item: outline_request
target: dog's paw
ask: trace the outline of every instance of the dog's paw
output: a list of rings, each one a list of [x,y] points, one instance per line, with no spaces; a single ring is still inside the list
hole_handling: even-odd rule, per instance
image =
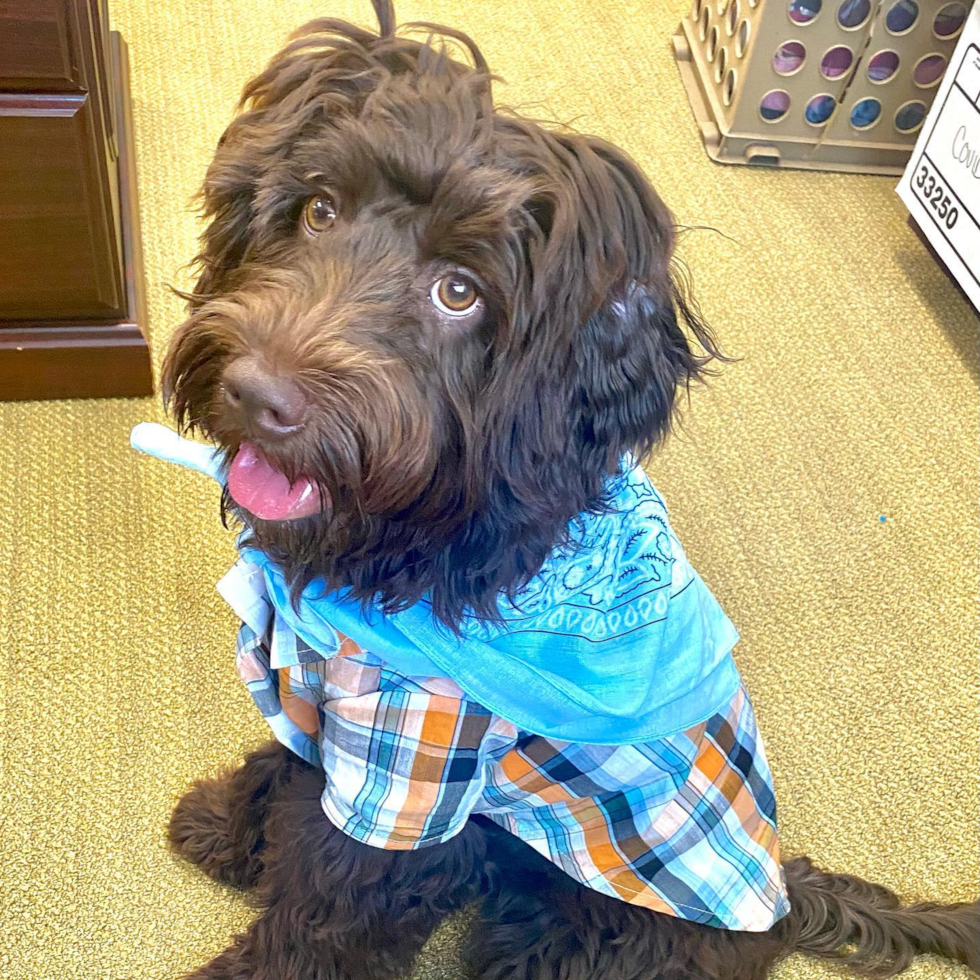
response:
[[[255,886],[261,871],[261,861],[257,853],[256,834],[249,834],[246,840],[236,837],[227,778],[198,782],[180,799],[172,814],[168,828],[168,838],[172,848],[179,855],[197,865],[211,877],[223,884],[243,890]]]

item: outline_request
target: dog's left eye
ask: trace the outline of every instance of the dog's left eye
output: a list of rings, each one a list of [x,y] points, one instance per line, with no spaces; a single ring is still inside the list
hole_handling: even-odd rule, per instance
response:
[[[310,233],[316,235],[327,229],[333,222],[337,215],[337,208],[334,199],[326,194],[319,194],[309,199],[304,209],[303,216],[303,223],[306,230]]]
[[[473,312],[481,302],[481,298],[475,284],[466,276],[460,273],[454,273],[440,279],[433,284],[430,291],[430,299],[439,311],[447,315],[455,317],[465,316]]]

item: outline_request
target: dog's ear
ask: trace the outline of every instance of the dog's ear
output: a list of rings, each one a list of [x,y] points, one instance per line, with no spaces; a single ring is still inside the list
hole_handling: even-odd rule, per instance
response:
[[[201,237],[201,250],[195,260],[198,270],[198,278],[193,291],[188,297],[193,308],[220,293],[227,279],[243,260],[248,245],[254,198],[258,177],[257,161],[251,160],[245,147],[229,141],[228,136],[233,131],[234,123],[223,136],[207,172],[199,197],[206,225]]]
[[[596,138],[563,134],[556,137],[563,175],[562,192],[548,195],[536,205],[546,216],[546,244],[541,251],[552,294],[538,299],[564,317],[569,346],[566,374],[578,453],[586,470],[614,469],[624,452],[633,451],[641,458],[670,431],[679,392],[705,375],[712,359],[725,359],[695,304],[687,296],[684,282],[674,258],[676,233],[673,217],[635,162],[619,149]],[[561,323],[551,327],[560,336]]]
[[[670,429],[678,392],[705,374],[709,361],[722,355],[694,305],[686,297],[673,260],[675,232],[672,216],[635,163],[621,151],[599,140],[578,135],[548,133],[523,120],[499,121],[501,139],[519,172],[532,175],[535,185],[524,206],[524,273],[515,311],[500,342],[487,399],[485,474],[500,487],[500,500],[515,499],[544,525],[559,507],[570,514],[594,504],[626,451],[643,457]]]
[[[594,465],[602,459],[613,464],[629,449],[641,458],[668,433],[675,413],[678,393],[705,374],[710,360],[723,357],[694,303],[688,298],[674,258],[675,228],[673,217],[636,164],[618,149],[597,139],[569,138],[580,143],[577,152],[586,172],[595,171],[584,192],[582,219],[596,243],[581,256],[597,270],[592,277],[598,305],[579,330],[574,345],[575,374],[581,409],[579,424],[580,450]],[[595,203],[594,213],[588,215],[590,195]]]

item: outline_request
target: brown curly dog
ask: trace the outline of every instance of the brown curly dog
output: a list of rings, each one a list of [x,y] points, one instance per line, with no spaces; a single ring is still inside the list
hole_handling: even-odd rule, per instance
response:
[[[621,151],[596,139],[551,130],[493,107],[489,69],[474,44],[459,32],[426,24],[431,35],[468,48],[473,67],[449,57],[444,44],[397,37],[390,2],[375,0],[379,33],[329,19],[309,23],[245,90],[241,112],[223,135],[203,189],[207,225],[189,320],[176,332],[164,370],[171,404],[182,426],[201,430],[231,456],[250,442],[290,481],[302,474],[315,482],[316,510],[301,520],[253,520],[253,543],[279,563],[295,588],[319,578],[389,612],[409,608],[425,595],[438,619],[452,628],[467,609],[492,619],[499,595],[511,596],[538,571],[575,516],[597,506],[605,481],[627,450],[643,455],[669,430],[676,394],[722,355],[671,266],[675,231],[670,214],[638,168]],[[887,888],[818,870],[805,857],[786,861],[783,870],[792,910],[765,933],[727,931],[647,910],[585,888],[515,838],[476,817],[450,842],[403,852],[366,846],[332,826],[320,806],[325,774],[275,743],[250,755],[239,770],[195,786],[178,804],[169,829],[174,848],[219,881],[251,892],[262,911],[246,934],[193,976],[199,980],[380,980],[405,973],[439,920],[468,903],[479,902],[467,954],[474,977],[492,980],[755,980],[793,950],[842,961],[872,977],[893,975],[920,953],[935,953],[980,969],[980,915],[976,904],[903,906]]]

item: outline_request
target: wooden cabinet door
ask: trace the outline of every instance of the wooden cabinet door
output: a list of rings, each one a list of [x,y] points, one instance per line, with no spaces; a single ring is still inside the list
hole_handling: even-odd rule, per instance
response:
[[[98,72],[104,42],[87,0],[0,0],[0,319],[120,317],[125,313],[122,251],[118,221],[118,185],[111,113],[102,97],[106,87]],[[27,82],[66,91],[27,91]]]
[[[7,319],[118,317],[124,315],[122,259],[113,198],[89,95],[35,96],[0,96],[0,317]]]
[[[0,0],[0,91],[84,91],[77,52],[78,45],[74,4],[55,0]]]
[[[63,397],[150,393],[149,355],[142,333],[144,307],[126,50],[120,35],[108,29],[104,0],[0,0],[0,398]]]

